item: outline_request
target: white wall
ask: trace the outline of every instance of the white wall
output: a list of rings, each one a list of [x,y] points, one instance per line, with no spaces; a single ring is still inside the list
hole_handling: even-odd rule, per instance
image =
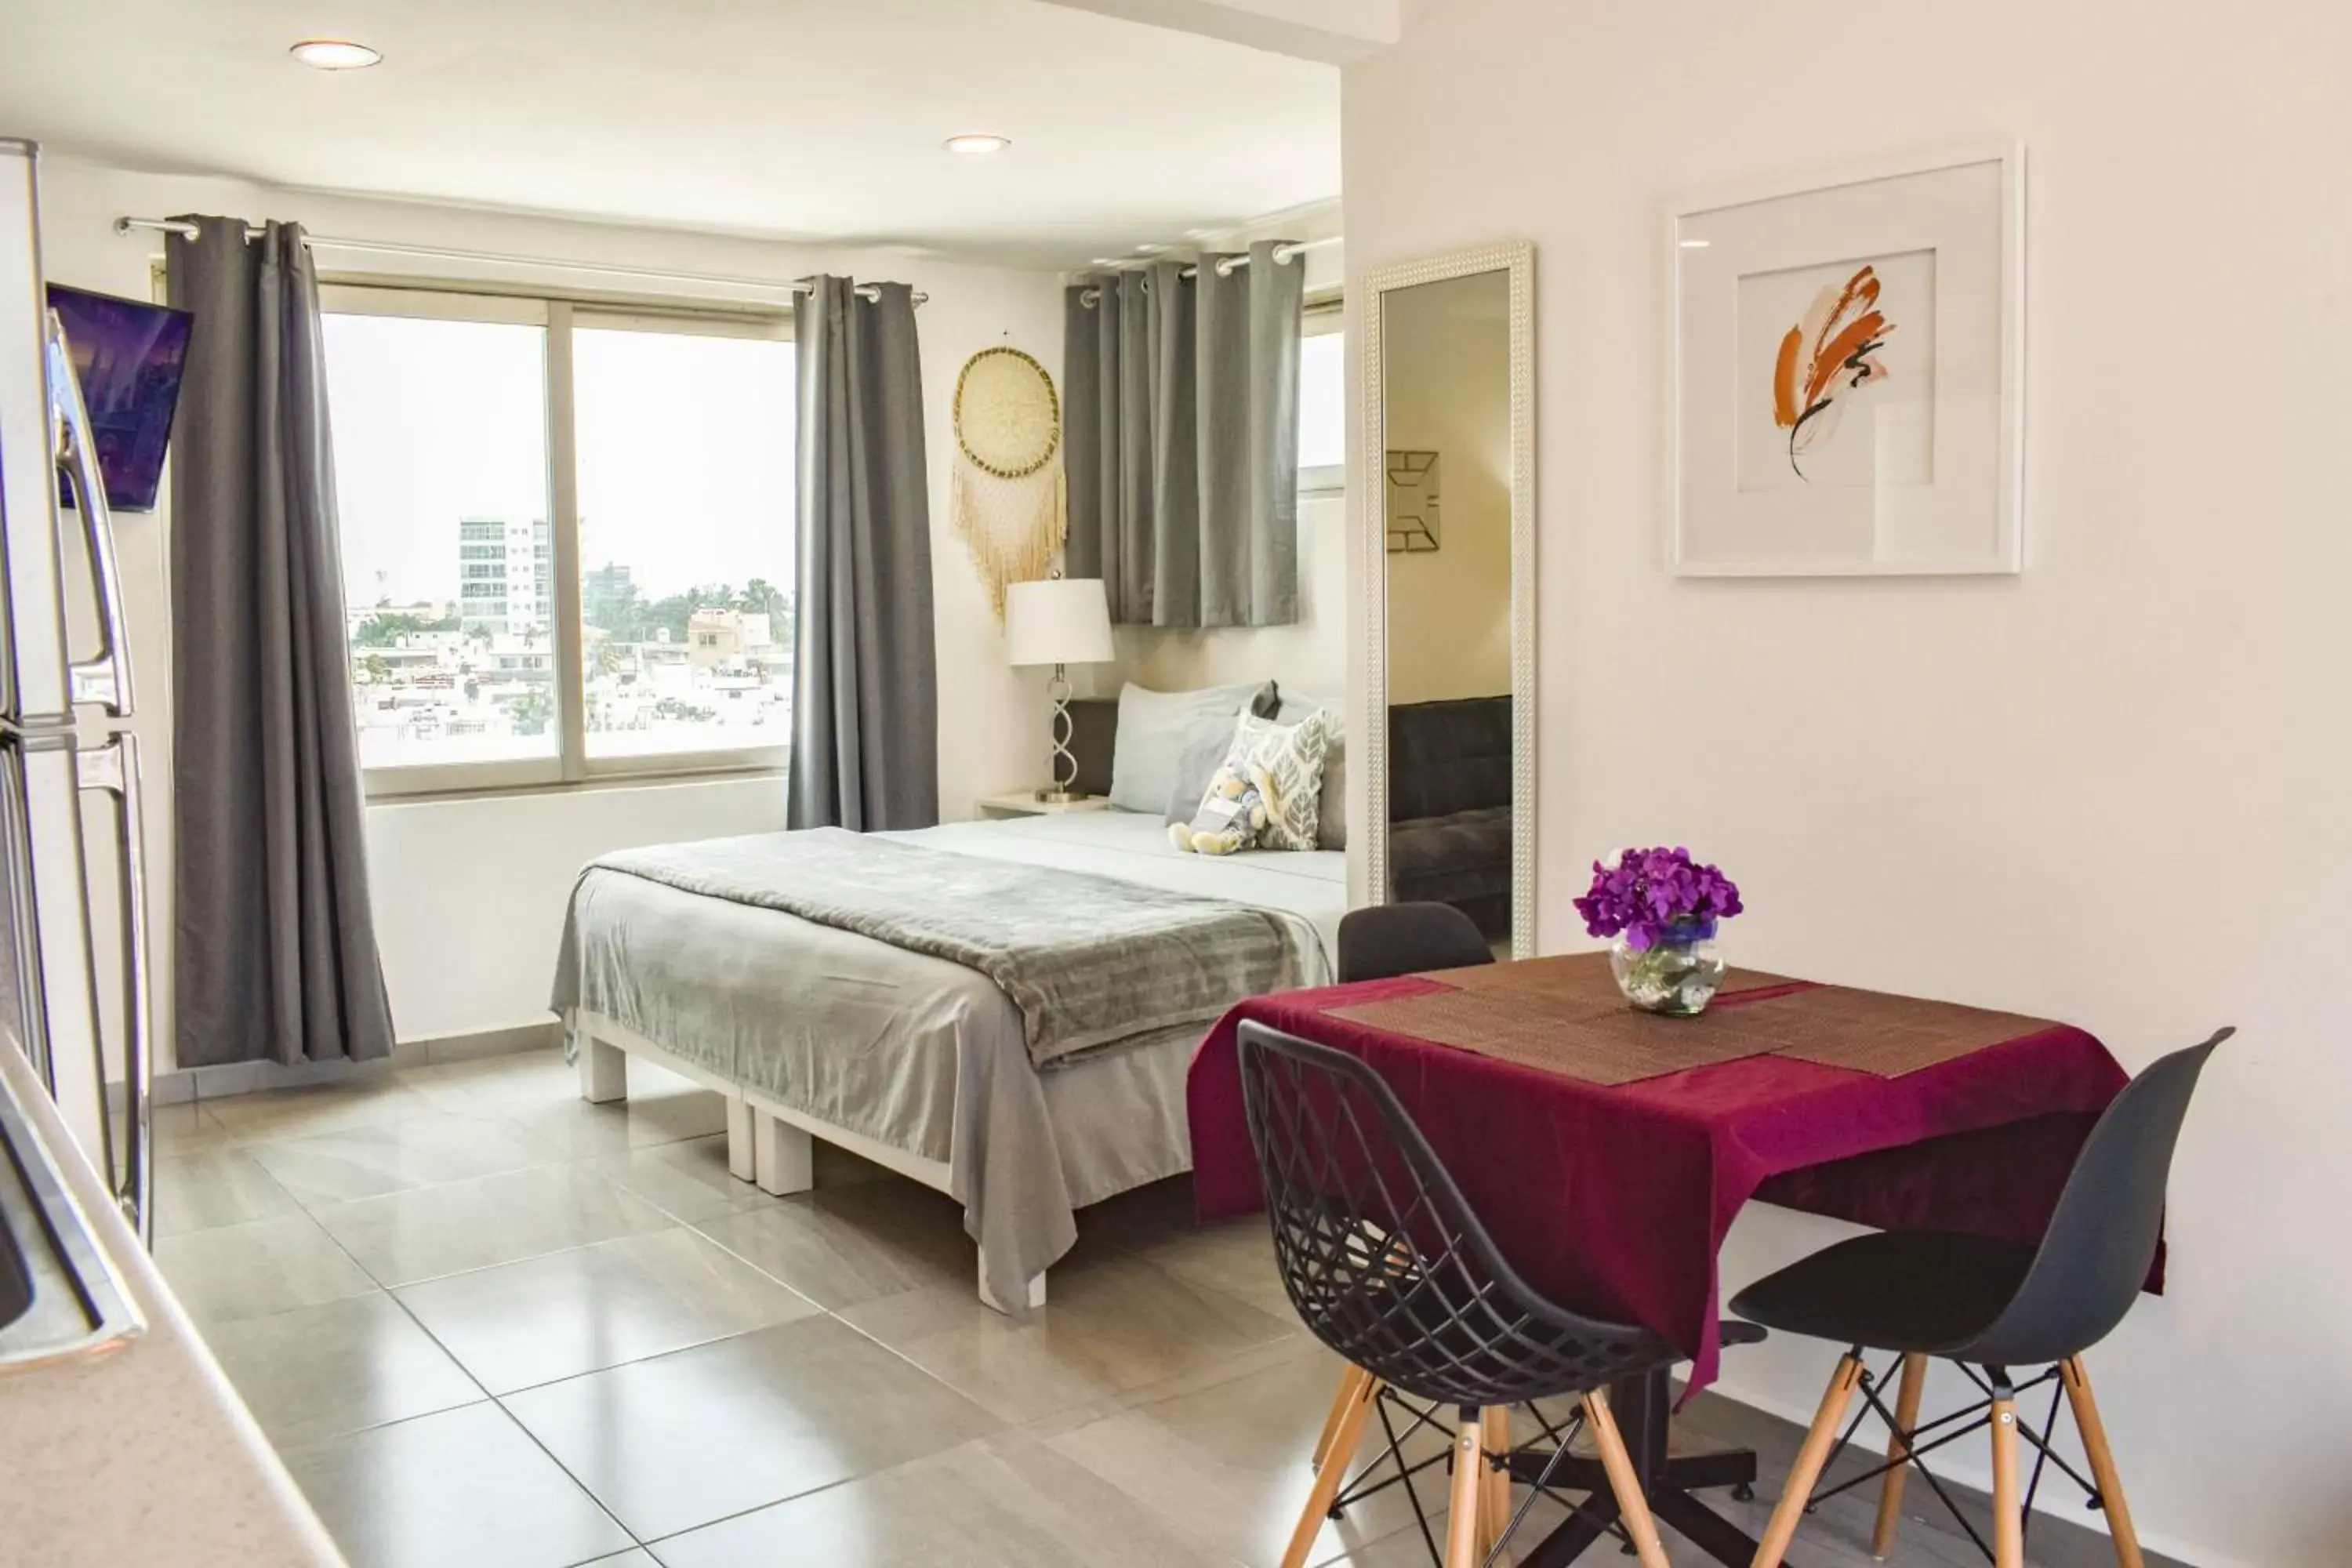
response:
[[[1390,553],[1387,558],[1388,699],[1393,705],[1509,694],[1511,688],[1510,375],[1507,274],[1488,273],[1391,292],[1383,297],[1384,443],[1389,451],[1435,451],[1439,457],[1439,549]]]
[[[820,270],[909,281],[931,295],[918,317],[925,362],[940,681],[941,810],[949,817],[970,816],[975,797],[1031,780],[1046,745],[1043,672],[1007,667],[998,627],[948,515],[951,387],[963,359],[984,345],[1008,341],[1053,365],[1060,363],[1061,293],[1056,276],[876,252],[830,252],[732,238],[556,221],[265,188],[236,181],[134,174],[54,157],[43,167],[43,230],[47,272],[57,281],[146,298],[159,237],[112,233],[115,217],[200,212],[302,221],[313,233],[529,256],[787,279]],[[565,893],[583,859],[619,847],[782,826],[781,778],[373,806],[369,826],[374,901],[396,1025],[403,1037],[505,1026],[542,1016]],[[167,507],[156,516],[123,518],[119,531],[144,713],[138,726],[152,782],[147,813],[156,942],[168,955],[170,868]],[[443,278],[475,275],[572,289],[615,286],[570,271],[499,268],[337,252],[328,265]],[[695,289],[653,284],[672,296]]]
[[[2141,1305],[2092,1360],[2136,1509],[2150,1543],[2198,1563],[2287,1568],[2352,1562],[2352,1514],[2341,1481],[2352,1373],[2352,1267],[2335,1205],[2352,1183],[2343,957],[2352,947],[2352,771],[2342,586],[2351,570],[2352,218],[2341,154],[2352,142],[2352,11],[2333,0],[2283,0],[2238,10],[2045,0],[1859,11],[1823,0],[1455,0],[1419,10],[1401,47],[1347,71],[1344,111],[1349,270],[1515,237],[1537,243],[1540,942],[1547,951],[1587,944],[1567,900],[1594,851],[1626,842],[1688,842],[1738,877],[1751,910],[1727,935],[1738,963],[2063,1017],[2093,1028],[2134,1068],[2227,1021],[2243,1032],[2216,1060],[2188,1127],[2170,1194],[2171,1290]],[[1664,573],[1670,383],[1665,219],[1683,192],[2014,136],[2029,146],[2026,574],[2011,580],[1678,582]],[[1726,1390],[1802,1417],[1816,1401],[1832,1350],[1788,1340],[1727,1358]],[[1755,1209],[1724,1256],[1727,1289],[1829,1238],[1827,1224]]]

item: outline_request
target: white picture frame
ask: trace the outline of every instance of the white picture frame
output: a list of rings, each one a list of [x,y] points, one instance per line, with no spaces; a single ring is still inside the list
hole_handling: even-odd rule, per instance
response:
[[[1671,571],[1681,576],[1812,576],[2016,574],[2022,571],[2023,148],[2012,142],[1931,159],[1859,168],[1793,187],[1782,181],[1712,193],[1678,203],[1669,224],[1674,331]]]

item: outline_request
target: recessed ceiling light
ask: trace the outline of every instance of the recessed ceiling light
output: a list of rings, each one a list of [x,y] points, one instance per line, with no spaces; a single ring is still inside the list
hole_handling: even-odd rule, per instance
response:
[[[1154,242],[1147,242],[1137,245],[1134,248],[1138,255],[1156,255],[1169,250],[1171,247],[1165,243]]]
[[[1704,238],[1684,238],[1679,241],[1680,247],[1689,249],[1710,247],[1711,241]]]
[[[1005,151],[1011,144],[1009,138],[991,133],[961,133],[949,137],[944,143],[946,149],[953,153],[967,154],[986,154]]]
[[[299,62],[320,70],[338,71],[362,69],[379,64],[383,58],[380,51],[358,43],[337,39],[310,39],[296,43],[288,52]]]

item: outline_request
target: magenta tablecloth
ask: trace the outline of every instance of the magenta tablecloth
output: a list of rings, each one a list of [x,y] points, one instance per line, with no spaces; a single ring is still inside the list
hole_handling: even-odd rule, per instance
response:
[[[1261,1185],[1245,1124],[1234,1047],[1238,1022],[1250,1018],[1366,1059],[1396,1091],[1510,1261],[1534,1286],[1576,1310],[1649,1327],[1693,1358],[1695,1389],[1717,1373],[1717,1250],[1737,1213],[1751,1197],[1885,1228],[1934,1228],[2035,1241],[2089,1128],[2128,1076],[2089,1033],[2055,1024],[1895,1079],[1773,1056],[1752,1057],[1608,1088],[1333,1017],[1331,1009],[1439,988],[1438,980],[1407,977],[1255,998],[1228,1013],[1196,1052],[1188,1088],[1197,1199],[1203,1218],[1225,1217],[1261,1207]],[[1591,963],[1591,955],[1534,963]]]

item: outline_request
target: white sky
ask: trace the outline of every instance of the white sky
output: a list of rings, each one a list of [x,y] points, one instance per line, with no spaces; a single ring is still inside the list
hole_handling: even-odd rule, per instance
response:
[[[709,582],[740,585],[755,574],[785,588],[793,583],[793,347],[785,342],[584,328],[574,331],[575,413],[584,567],[625,563],[648,599]],[[457,522],[466,516],[525,521],[547,516],[543,329],[520,325],[329,314],[324,321],[347,594],[354,605],[457,597]]]

